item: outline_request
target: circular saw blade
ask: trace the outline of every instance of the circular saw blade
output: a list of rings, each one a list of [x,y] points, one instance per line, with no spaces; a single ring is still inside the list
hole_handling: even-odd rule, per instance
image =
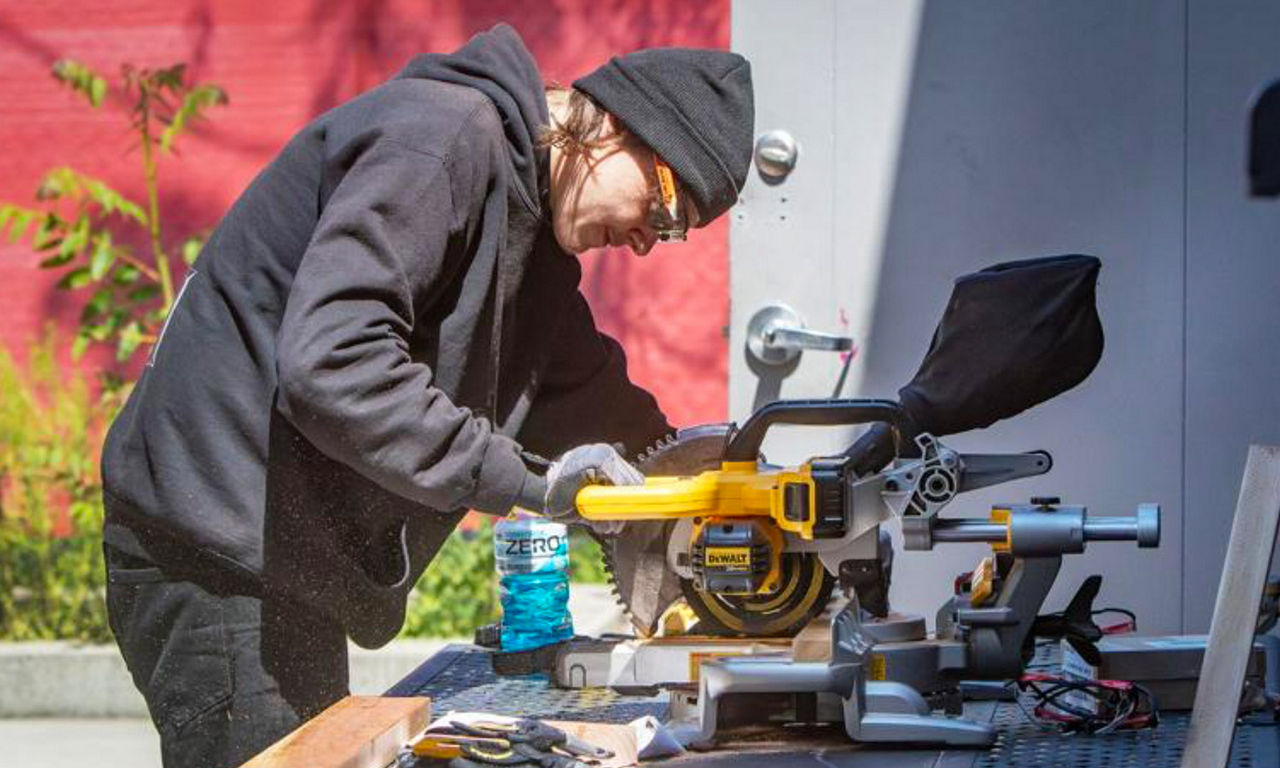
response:
[[[646,637],[654,634],[664,611],[683,596],[679,577],[667,564],[668,541],[675,523],[669,520],[629,521],[611,535],[600,536],[605,566],[619,601],[639,634]],[[636,467],[647,476],[675,476],[696,474],[706,470],[719,468],[725,447],[734,430],[733,423],[721,423],[682,429],[653,445],[637,458]]]

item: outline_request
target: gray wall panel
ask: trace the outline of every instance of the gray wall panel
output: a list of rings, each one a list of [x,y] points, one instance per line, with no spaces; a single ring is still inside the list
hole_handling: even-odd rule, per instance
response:
[[[1084,556],[1070,557],[1049,606],[1061,606],[1087,573],[1104,574],[1103,603],[1138,607],[1145,631],[1173,632],[1180,628],[1181,409],[1183,14],[1179,4],[1155,1],[1142,3],[928,3],[924,10],[874,319],[866,350],[864,395],[891,394],[914,373],[949,293],[952,277],[999,261],[1068,252],[1092,253],[1104,259],[1099,299],[1108,345],[1097,371],[1082,387],[1010,421],[950,441],[966,450],[1048,449],[1055,457],[1055,470],[1046,477],[960,497],[949,513],[982,514],[991,502],[1024,500],[1031,493],[1054,493],[1102,512],[1123,513],[1143,501],[1163,504],[1166,534],[1160,551],[1140,551],[1121,544],[1094,545]],[[973,566],[984,548],[941,548],[929,553],[904,553],[895,571],[894,601],[909,610],[928,611],[949,593],[952,576]],[[1167,588],[1152,590],[1152,575],[1162,578]],[[856,183],[839,175],[836,185]]]
[[[1186,388],[1186,546],[1184,572],[1187,631],[1205,631],[1211,615],[1248,443],[1280,444],[1280,203],[1245,198],[1246,114],[1250,99],[1263,83],[1280,76],[1280,6],[1271,2],[1226,3],[1194,0],[1189,4],[1187,161],[1188,195],[1187,205]]]

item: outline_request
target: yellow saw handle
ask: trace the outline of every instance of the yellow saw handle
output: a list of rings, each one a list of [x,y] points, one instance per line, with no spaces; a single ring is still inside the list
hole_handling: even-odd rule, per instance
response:
[[[754,462],[725,462],[719,470],[711,470],[689,477],[648,477],[644,485],[628,486],[592,485],[579,490],[575,501],[579,513],[583,519],[601,521],[645,521],[700,517],[773,517],[781,529],[798,533],[808,539],[812,529],[812,521],[787,520],[783,488],[788,485],[803,484],[811,498],[809,508],[813,509],[814,486],[806,465],[799,468],[760,472]]]

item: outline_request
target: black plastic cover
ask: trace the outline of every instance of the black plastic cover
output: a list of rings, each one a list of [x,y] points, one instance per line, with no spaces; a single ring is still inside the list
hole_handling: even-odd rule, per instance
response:
[[[1251,195],[1255,197],[1280,197],[1280,80],[1268,85],[1257,98],[1251,110],[1249,144],[1248,172]]]
[[[1094,370],[1103,352],[1104,337],[1096,306],[1096,283],[1101,264],[1097,258],[1085,255],[1065,255],[1002,263],[959,278],[924,359],[914,378],[898,392],[911,432],[940,436],[981,428],[1014,415],[1076,386]],[[849,451],[859,475],[881,468],[892,456],[892,436],[886,427],[869,430]]]

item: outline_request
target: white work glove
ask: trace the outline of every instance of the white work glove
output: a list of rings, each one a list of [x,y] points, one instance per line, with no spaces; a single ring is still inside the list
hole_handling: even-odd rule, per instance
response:
[[[546,474],[547,488],[544,510],[548,516],[567,523],[580,522],[575,502],[577,493],[585,486],[594,484],[617,485],[642,485],[645,479],[642,473],[627,462],[612,446],[605,444],[590,444],[571,449],[551,464]],[[618,526],[612,521],[591,524],[600,533],[613,533]]]

